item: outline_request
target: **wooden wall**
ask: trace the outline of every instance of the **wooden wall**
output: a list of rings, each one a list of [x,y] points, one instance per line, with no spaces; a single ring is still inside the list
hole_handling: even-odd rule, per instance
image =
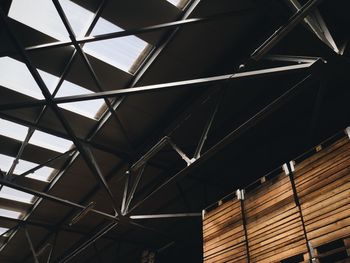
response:
[[[342,136],[332,143],[318,146],[313,154],[299,158],[294,163],[294,170],[291,166],[287,173],[281,169],[277,174],[270,178],[262,178],[258,186],[252,189],[246,190],[244,200],[239,200],[234,196],[230,199],[222,201],[203,212],[203,230],[204,262],[267,262],[309,262],[310,258],[315,262],[350,262],[350,139],[346,136]]]

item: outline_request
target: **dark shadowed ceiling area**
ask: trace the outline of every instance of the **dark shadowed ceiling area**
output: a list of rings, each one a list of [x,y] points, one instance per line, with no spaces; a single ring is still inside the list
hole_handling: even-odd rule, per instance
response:
[[[202,210],[225,195],[245,186],[296,157],[350,125],[350,54],[349,41],[350,31],[349,2],[345,0],[181,0],[11,0],[0,0],[0,170],[0,263],[55,262],[140,262],[147,252],[155,256],[155,262],[202,262]]]

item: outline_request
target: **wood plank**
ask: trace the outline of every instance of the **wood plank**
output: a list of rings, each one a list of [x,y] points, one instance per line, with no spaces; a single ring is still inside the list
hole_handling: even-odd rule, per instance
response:
[[[285,175],[279,177],[279,181],[278,181],[269,182],[268,186],[267,183],[266,183],[260,186],[260,188],[253,192],[247,193],[245,197],[245,201],[246,201],[248,205],[247,208],[249,210],[251,206],[255,206],[262,202],[264,202],[277,194],[281,194],[281,190],[278,189],[290,188],[290,183],[289,178]]]
[[[209,249],[213,246],[217,245],[218,244],[223,240],[228,239],[226,238],[233,239],[239,234],[244,233],[244,230],[242,225],[238,226],[240,227],[232,228],[233,229],[229,228],[227,229],[229,230],[211,239],[206,239],[204,242],[204,250]]]
[[[276,220],[280,220],[298,211],[294,203],[290,203],[288,204],[275,210],[274,213],[267,214],[262,216],[257,215],[252,217],[246,218],[247,222],[247,226],[252,232],[254,227],[260,228],[265,227],[270,224]]]
[[[350,226],[346,226],[333,232],[317,237],[313,239],[312,240],[312,245],[315,247],[317,247],[325,244],[338,239],[349,236],[350,230]]]
[[[204,246],[204,250],[205,252],[209,252],[213,249],[217,248],[218,247],[222,247],[231,242],[233,245],[235,243],[232,243],[234,240],[237,244],[237,242],[241,242],[240,241],[243,237],[245,241],[245,236],[243,231],[240,232],[238,232],[233,235],[226,238],[220,240],[220,241],[210,244],[205,244]]]
[[[220,235],[225,232],[228,231],[229,228],[235,228],[241,226],[242,226],[242,220],[232,220],[224,222],[216,227],[206,231],[204,234],[205,234],[205,238],[206,238],[210,239],[214,237],[212,236],[216,236]]]
[[[338,181],[334,183],[323,188],[321,192],[319,192],[313,193],[304,198],[300,199],[302,210],[314,205],[335,195],[346,190],[347,192],[350,188],[350,182],[348,177],[345,181]]]
[[[318,175],[307,183],[301,186],[297,186],[298,192],[298,196],[301,198],[308,194],[316,191],[331,183],[341,180],[346,180],[346,177],[348,177],[350,172],[350,159],[335,167],[334,167],[326,172]]]
[[[260,228],[259,229],[257,225],[257,228],[250,227],[251,224],[248,224],[247,227],[247,232],[249,237],[253,237],[257,235],[278,227],[278,226],[282,226],[289,222],[295,221],[299,221],[300,219],[299,220],[300,217],[298,212],[294,212],[294,213],[288,216],[287,216],[280,220],[270,221],[271,222],[264,227]]]
[[[238,208],[232,209],[223,214],[220,213],[218,217],[217,217],[213,220],[209,221],[204,225],[203,226],[203,230],[206,231],[210,230],[210,229],[219,225],[226,222],[231,221],[240,220],[242,217],[241,213],[241,209],[240,207]]]
[[[286,258],[303,253],[307,250],[305,240],[301,239],[296,239],[292,241],[292,242],[280,245],[276,249],[272,248],[271,247],[268,251],[264,251],[264,253],[256,254],[258,255],[251,256],[252,262],[276,262],[280,261],[281,258]],[[269,260],[271,261],[266,261]]]
[[[257,245],[249,247],[250,254],[253,256],[254,255],[259,254],[262,252],[266,253],[267,251],[274,250],[278,251],[277,250],[284,247],[284,245],[292,243],[296,241],[302,240],[306,243],[304,236],[300,231],[300,229],[293,229],[289,231],[288,232],[289,235],[280,235],[272,238],[263,242],[257,244]]]
[[[350,203],[350,196],[347,189],[343,191],[334,195],[330,198],[328,198],[309,207],[302,210],[303,214],[304,220],[309,220],[315,217],[313,214],[315,213],[319,213],[320,211],[324,211],[321,213],[326,213],[335,209],[339,207],[341,207]]]
[[[333,152],[339,152],[339,151],[343,146],[348,147],[349,142],[349,138],[345,136],[344,137],[335,142],[329,146],[314,154],[303,161],[297,164],[298,168],[301,169],[306,168],[304,167],[309,166],[316,161],[320,160],[320,159],[324,158],[324,156],[328,155]]]
[[[241,243],[245,241],[245,235],[238,237],[233,240],[230,240],[227,242],[209,250],[204,251],[204,256],[205,258],[209,257],[214,254],[216,254],[221,251],[238,246]],[[243,250],[245,250],[245,247],[243,247]]]
[[[233,255],[237,256],[237,255],[239,256],[245,253],[245,243],[243,242],[241,243],[234,245],[236,246],[229,247],[224,250],[222,250],[219,252],[210,256],[206,257],[204,255],[204,260],[208,262],[216,262],[223,259]]]
[[[264,232],[264,233],[254,238],[249,238],[249,245],[252,246],[258,243],[262,244],[261,243],[269,239],[270,238],[275,237],[281,234],[285,233],[290,230],[300,227],[302,227],[302,225],[300,221],[295,221],[288,224],[282,225],[281,227],[268,232]]]
[[[318,237],[320,237],[328,234],[329,233],[334,232],[340,229],[346,229],[346,227],[350,226],[350,217],[348,217],[337,221],[318,228],[314,230],[310,231],[307,232],[307,235],[310,241]],[[341,237],[350,235],[350,230],[346,235],[346,232],[341,232],[344,233]],[[328,242],[332,241],[334,240],[330,240]]]
[[[260,213],[260,215],[270,213],[275,210],[294,201],[293,194],[292,196],[292,191],[287,191],[289,192],[284,193],[272,200],[267,203],[262,205],[253,211],[247,212],[246,211],[246,216],[249,217],[255,216]]]
[[[224,214],[229,213],[235,210],[236,209],[240,208],[240,206],[239,202],[236,202],[239,200],[231,200],[216,208],[208,213],[205,213],[204,215],[203,226],[205,226],[209,223],[224,215]]]
[[[307,231],[311,231],[315,229],[328,224],[347,217],[350,217],[350,204],[347,204],[349,205],[339,207],[330,211],[327,213],[325,213],[321,210],[319,215],[316,214],[315,217],[311,218],[311,220],[305,220],[305,224]]]
[[[296,185],[300,186],[311,179],[316,175],[324,172],[331,168],[333,168],[335,163],[336,164],[341,163],[348,159],[349,155],[350,149],[346,148],[348,149],[344,149],[340,152],[337,152],[333,153],[333,156],[328,156],[327,160],[322,160],[318,162],[315,162],[312,167],[308,167],[307,171],[303,170],[297,169],[298,166],[296,166],[296,170],[294,174],[295,176]]]

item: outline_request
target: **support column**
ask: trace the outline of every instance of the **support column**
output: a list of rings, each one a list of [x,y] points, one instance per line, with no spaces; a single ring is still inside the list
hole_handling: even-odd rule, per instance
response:
[[[238,190],[236,191],[237,199],[240,200],[241,209],[242,221],[243,226],[244,230],[245,238],[246,252],[247,258],[247,262],[250,263],[250,258],[249,245],[248,238],[247,227],[244,204],[244,198],[245,192],[243,188],[242,190]]]
[[[290,161],[290,162],[283,165],[283,169],[285,172],[287,176],[288,174],[291,183],[293,194],[294,200],[299,213],[300,218],[302,225],[304,235],[309,256],[309,262],[314,263],[312,262],[316,262],[315,257],[312,246],[307,236],[307,233],[304,220],[300,202],[296,188],[295,182],[294,179],[294,172],[295,170],[294,165],[294,161]]]
[[[28,230],[27,232],[27,228],[24,227],[24,229],[23,227],[27,240],[30,247],[31,252],[32,252],[35,263],[39,263],[39,261],[37,257],[37,255],[35,251],[34,246],[31,239]]]

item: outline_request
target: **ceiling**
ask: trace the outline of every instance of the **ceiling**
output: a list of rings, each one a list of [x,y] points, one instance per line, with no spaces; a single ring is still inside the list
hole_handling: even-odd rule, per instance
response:
[[[6,231],[0,238],[0,261],[5,263],[16,262],[36,262],[33,251],[41,262],[100,262],[140,262],[144,251],[156,252],[156,262],[202,262],[201,210],[224,196],[247,185],[345,128],[350,122],[349,98],[350,64],[348,0],[329,1],[225,0],[182,1],[178,7],[165,0],[104,1],[100,0],[48,1],[17,1],[21,14],[16,17],[13,1],[2,0],[0,57],[0,135],[0,154],[13,158],[6,169],[2,167],[0,199],[0,230]],[[129,38],[132,48],[122,50],[124,43],[107,41],[124,39],[121,34],[136,35],[141,46],[146,45],[128,67],[122,69],[112,64],[136,51],[135,38]],[[41,164],[55,171],[38,181],[39,170],[30,176],[17,171],[24,161],[28,161],[27,170]],[[6,186],[38,197],[25,202],[4,196]],[[57,20],[65,35],[60,39],[50,36],[50,25]],[[84,37],[96,32],[115,33],[115,25],[121,28],[119,33],[94,39]],[[100,98],[100,104],[90,100],[67,108],[64,102],[90,98]],[[111,28],[98,28],[100,16],[110,23]],[[74,8],[85,11],[91,22],[79,17]],[[51,135],[44,143],[43,137],[31,138],[39,131]],[[84,25],[83,35],[75,34],[75,23]],[[37,20],[42,30],[28,24]],[[82,210],[83,215],[76,222],[72,221]],[[121,50],[115,60],[116,46]],[[27,16],[29,23],[18,21]],[[301,9],[294,15],[296,3]],[[11,128],[9,122],[22,125]],[[112,52],[100,57],[104,50]],[[59,86],[58,95],[53,93]],[[9,215],[6,211],[18,212]]]

